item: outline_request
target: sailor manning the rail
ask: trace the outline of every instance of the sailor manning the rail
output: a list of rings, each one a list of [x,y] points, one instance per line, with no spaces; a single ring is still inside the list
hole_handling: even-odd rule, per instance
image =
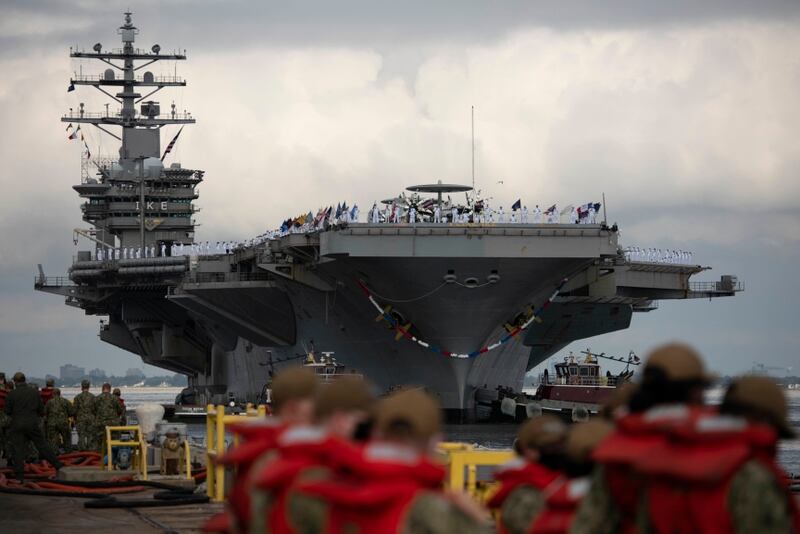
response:
[[[411,206],[409,210],[409,223],[411,224],[415,224],[416,222],[416,217],[417,211],[415,207]]]
[[[440,209],[438,205],[437,204],[434,208],[433,215],[433,222],[437,224],[441,223],[441,213]]]
[[[521,211],[521,220],[522,224],[527,224],[528,222],[528,216],[529,214],[527,206],[523,206],[522,210]]]
[[[497,213],[498,213],[498,222],[500,223],[504,223],[505,221],[505,216],[504,211],[502,206],[500,206],[500,207]]]
[[[541,223],[542,212],[538,205],[538,203],[533,210],[533,221],[536,225],[537,224]]]
[[[570,223],[572,224],[576,224],[578,223],[579,215],[578,217],[577,207],[570,212]]]

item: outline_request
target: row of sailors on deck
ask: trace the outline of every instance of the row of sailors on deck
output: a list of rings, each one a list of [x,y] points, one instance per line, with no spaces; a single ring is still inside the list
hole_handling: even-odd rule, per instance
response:
[[[680,264],[689,264],[692,262],[693,252],[680,250],[675,250],[652,248],[628,247],[622,251],[627,261],[638,261],[659,263]]]
[[[699,355],[687,345],[675,343],[657,348],[648,358],[639,382],[619,386],[597,418],[567,426],[558,416],[538,415],[520,426],[514,448],[517,457],[495,472],[497,488],[484,500],[447,487],[447,467],[439,447],[443,432],[441,408],[436,398],[419,388],[402,388],[376,400],[367,381],[347,376],[324,386],[309,368],[295,367],[280,371],[271,383],[272,416],[231,425],[240,441],[214,460],[232,471],[234,477],[224,512],[208,520],[205,532],[290,534],[403,533],[467,534],[497,532],[513,534],[570,533],[783,533],[800,532],[800,514],[786,475],[775,462],[778,439],[794,437],[783,391],[768,377],[746,376],[732,380],[719,407],[705,406],[703,391],[712,382]]]
[[[143,247],[97,248],[95,255],[96,260],[103,261],[120,260],[161,257],[168,256],[180,256],[184,255],[199,256],[231,253],[236,248],[242,246],[242,243],[226,242],[217,241],[215,245],[207,241],[203,242],[186,244],[180,243],[171,243],[168,247],[167,243],[160,243],[157,248],[155,244]]]
[[[530,213],[527,206],[521,206],[518,201],[507,215],[502,205],[496,211],[488,205],[488,201],[482,201],[480,207],[467,209],[454,207],[444,211],[437,205],[423,212],[413,205],[406,209],[396,204],[387,205],[382,210],[375,202],[368,213],[368,222],[375,224],[384,223],[411,223],[424,222],[436,224],[499,223],[539,224],[543,223],[554,224],[564,223],[575,224],[597,224],[597,215],[600,203],[590,203],[576,207],[568,206],[559,212],[556,204],[543,211],[537,204]],[[345,222],[358,222],[356,221],[341,221]]]

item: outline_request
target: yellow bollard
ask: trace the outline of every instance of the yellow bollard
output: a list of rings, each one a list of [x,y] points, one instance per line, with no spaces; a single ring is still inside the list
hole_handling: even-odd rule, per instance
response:
[[[225,425],[224,421],[225,413],[225,407],[219,404],[216,411],[216,448],[218,457],[224,454],[225,432]],[[217,462],[215,465],[216,490],[214,499],[219,502],[224,501],[225,489],[225,471],[224,466]]]
[[[207,460],[206,464],[207,494],[208,498],[213,498],[216,480],[215,476],[216,470],[213,455],[216,454],[216,447],[214,441],[214,418],[216,414],[213,404],[207,405],[206,430],[206,442]]]

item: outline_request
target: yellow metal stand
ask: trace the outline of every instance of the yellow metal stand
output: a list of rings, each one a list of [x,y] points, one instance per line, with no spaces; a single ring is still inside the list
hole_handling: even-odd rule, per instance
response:
[[[473,497],[481,501],[485,499],[487,492],[478,487],[477,478],[477,472],[478,466],[499,466],[514,458],[514,453],[509,450],[498,450],[476,449],[471,445],[460,443],[452,443],[446,442],[439,445],[439,451],[445,456],[448,467],[448,475],[447,488],[456,491],[465,491]]]
[[[225,429],[227,424],[241,421],[246,417],[266,417],[266,405],[260,405],[255,409],[252,404],[248,404],[244,413],[239,415],[225,414],[225,405],[216,406],[209,404],[207,407],[206,428],[207,472],[206,478],[207,488],[207,495],[214,501],[220,502],[224,500],[225,492],[225,469],[223,465],[219,464],[214,460],[225,452]]]
[[[142,480],[148,480],[147,465],[147,444],[144,440],[140,427],[136,425],[130,426],[105,426],[106,436],[106,448],[107,460],[106,469],[110,471],[113,470],[112,455],[112,446],[121,446],[136,449],[135,461],[138,456],[138,466],[141,471]],[[131,432],[135,433],[134,438],[130,441],[112,440],[112,432]]]

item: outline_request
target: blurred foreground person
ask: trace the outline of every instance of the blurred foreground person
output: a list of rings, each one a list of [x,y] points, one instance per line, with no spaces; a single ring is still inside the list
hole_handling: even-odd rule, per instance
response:
[[[669,440],[638,462],[637,469],[649,478],[639,520],[639,531],[660,534],[677,533],[779,533],[800,532],[800,515],[797,504],[788,489],[786,475],[775,462],[777,439],[795,437],[787,421],[787,405],[783,393],[774,381],[766,377],[748,376],[732,381],[720,407],[720,414],[702,417],[685,426],[674,429]]]
[[[564,442],[567,435],[567,427],[560,419],[552,415],[541,415],[522,424],[518,432],[515,447],[519,457],[504,465],[495,475],[500,487],[487,504],[491,508],[500,510],[498,529],[503,534],[526,534],[530,531],[534,521],[543,509],[546,498],[544,494],[545,489],[560,477],[563,464],[563,452]]]
[[[536,518],[531,528],[524,532],[533,534],[565,534],[569,531],[580,503],[587,493],[591,482],[590,476],[594,466],[591,455],[596,446],[614,430],[613,425],[601,418],[581,424],[572,425],[568,434],[564,448],[564,476],[560,476],[543,490],[545,500],[543,509]]]
[[[23,373],[17,372],[13,378],[16,388],[7,395],[4,410],[11,420],[8,432],[13,455],[14,473],[18,480],[23,481],[25,458],[31,442],[38,453],[39,457],[46,460],[58,470],[63,466],[52,450],[47,444],[41,427],[40,418],[44,413],[44,408],[38,390],[26,386],[26,379]]]
[[[635,520],[644,486],[643,477],[636,472],[634,465],[666,440],[669,430],[678,426],[687,424],[709,410],[703,408],[703,392],[711,380],[699,355],[689,346],[673,342],[653,350],[645,365],[640,385],[632,395],[629,405],[629,413],[616,418],[616,431],[598,445],[593,454],[596,464],[589,492],[581,504],[570,531],[577,534],[622,533],[636,532]]]
[[[476,504],[463,494],[447,494],[442,489],[446,470],[434,458],[441,430],[441,408],[437,400],[421,390],[405,389],[391,394],[379,403],[376,416],[374,437],[354,459],[341,459],[346,463],[336,480],[302,484],[300,488],[303,492],[321,497],[329,511],[324,532],[331,534],[368,533],[440,533],[469,534],[475,532],[487,532],[490,527],[487,514]]]
[[[277,440],[276,457],[255,476],[257,490],[253,497],[253,518],[251,524],[251,532],[267,532],[274,534],[325,532],[324,524],[329,512],[322,500],[297,491],[297,484],[306,482],[332,479],[337,465],[358,455],[359,451],[352,441],[356,429],[365,422],[376,400],[372,395],[369,384],[360,378],[344,376],[331,384],[322,386],[316,404],[313,425],[298,425],[281,434]]]
[[[302,367],[290,367],[277,373],[272,384],[272,406],[274,415],[256,420],[251,420],[229,426],[230,430],[241,437],[242,443],[215,460],[219,463],[237,468],[236,477],[228,494],[226,512],[213,517],[203,528],[208,532],[230,532],[245,533],[250,531],[251,511],[251,496],[254,485],[253,475],[260,472],[264,465],[273,459],[278,437],[289,428],[298,425],[308,425],[312,420],[315,400],[318,388],[318,381],[314,372],[310,369]]]

